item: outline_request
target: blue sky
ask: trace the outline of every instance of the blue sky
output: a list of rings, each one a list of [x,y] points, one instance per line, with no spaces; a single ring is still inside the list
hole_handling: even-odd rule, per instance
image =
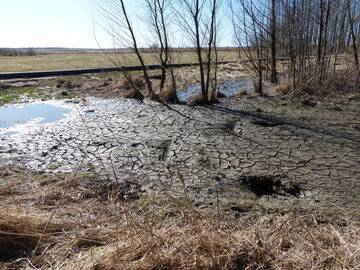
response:
[[[106,27],[107,22],[99,12],[96,4],[106,0],[0,0],[0,47],[57,47],[80,48],[100,48],[114,48],[113,43],[110,36],[102,30],[101,26]],[[149,30],[145,24],[134,14],[134,10],[141,14],[142,11],[139,0],[127,0],[126,4],[131,16],[141,46],[147,46],[151,44],[148,36]],[[228,33],[222,37],[229,38]]]
[[[103,48],[111,46],[106,35],[100,31],[94,30],[94,26],[101,22],[98,21],[100,17],[96,15],[95,0],[0,0],[0,47],[61,47],[84,48],[97,48],[98,46],[94,36],[94,31]]]

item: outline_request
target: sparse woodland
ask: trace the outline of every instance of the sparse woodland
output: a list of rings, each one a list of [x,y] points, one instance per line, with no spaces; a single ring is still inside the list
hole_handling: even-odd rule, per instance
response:
[[[282,84],[287,91],[318,89],[337,80],[343,80],[351,87],[358,87],[360,68],[359,64],[360,8],[358,0],[262,0],[257,1],[243,0],[184,0],[180,1],[162,0],[146,0],[147,12],[137,16],[148,22],[153,33],[153,48],[158,51],[158,62],[164,66],[159,92],[163,92],[168,73],[171,80],[171,89],[176,88],[176,73],[173,68],[166,70],[167,65],[176,61],[171,49],[174,44],[174,36],[182,36],[188,40],[187,45],[196,51],[196,59],[199,64],[199,80],[201,84],[201,102],[208,103],[215,99],[217,88],[217,72],[219,33],[226,27],[232,29],[233,41],[232,46],[238,47],[239,55],[244,55],[255,77],[254,82],[257,93],[262,94],[262,87],[265,80]],[[103,4],[104,15],[108,17],[112,23],[112,27],[106,29],[115,37],[117,46],[131,47],[138,57],[139,63],[143,68],[145,81],[149,94],[155,98],[143,58],[137,44],[137,35],[141,34],[135,32],[124,0]],[[347,63],[345,68],[337,68],[343,62]],[[279,65],[278,59],[282,59],[282,65]],[[118,58],[109,55],[110,59]],[[121,61],[115,64],[121,65]]]

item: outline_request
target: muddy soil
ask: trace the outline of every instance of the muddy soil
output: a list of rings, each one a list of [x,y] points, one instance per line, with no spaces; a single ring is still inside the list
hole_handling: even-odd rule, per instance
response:
[[[202,107],[190,107],[172,104],[169,108],[147,99],[143,102],[121,98],[121,79],[115,78],[115,73],[98,77],[92,76],[41,81],[40,89],[62,93],[62,105],[71,106],[72,116],[53,123],[39,125],[10,136],[2,136],[0,142],[0,159],[3,164],[22,165],[33,171],[66,172],[95,170],[103,179],[127,183],[129,190],[140,190],[144,192],[170,191],[180,196],[186,194],[198,205],[214,205],[220,198],[223,204],[235,205],[246,202],[277,207],[339,207],[355,210],[360,204],[360,130],[360,99],[356,93],[350,93],[322,98],[305,95],[294,98],[288,96],[262,97],[247,95],[221,99],[219,104]],[[179,86],[183,85],[184,89],[190,84],[196,84],[196,70],[186,69],[180,72]],[[224,80],[242,81],[238,76],[230,78],[233,74],[241,74],[241,67],[225,66],[220,71]],[[245,179],[266,179],[261,184]]]

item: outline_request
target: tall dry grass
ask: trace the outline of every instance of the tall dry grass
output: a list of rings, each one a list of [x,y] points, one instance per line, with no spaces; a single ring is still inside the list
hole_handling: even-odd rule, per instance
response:
[[[149,194],[137,200],[125,201],[122,196],[121,186],[105,183],[93,175],[81,174],[70,179],[63,175],[45,175],[35,174],[30,180],[26,172],[19,171],[4,178],[8,181],[0,183],[0,250],[14,250],[13,254],[0,255],[0,266],[4,269],[248,269],[360,269],[360,228],[343,212],[341,216],[307,210],[275,211],[271,214],[266,210],[250,211],[236,215],[227,208],[223,208],[220,203],[212,208],[198,209],[185,194],[181,198],[166,194]],[[11,203],[15,198],[21,210]],[[13,193],[13,198],[3,195]],[[48,225],[49,217],[53,215],[51,221]],[[37,245],[37,252],[32,253]],[[56,208],[60,200],[61,204]]]

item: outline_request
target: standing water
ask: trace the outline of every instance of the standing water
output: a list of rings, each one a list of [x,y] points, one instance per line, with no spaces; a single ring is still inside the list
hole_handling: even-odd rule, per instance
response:
[[[238,81],[231,80],[229,81],[219,82],[218,87],[218,91],[220,92],[227,97],[230,97],[236,95],[240,93],[253,94],[254,90],[253,84],[251,79],[245,79]],[[197,95],[197,94],[201,93],[201,86],[198,82],[198,84],[194,84],[189,86],[186,90],[177,91],[178,97],[181,102],[188,102],[192,97]]]
[[[31,104],[15,105],[0,107],[0,135],[11,135],[23,130],[32,125],[37,124],[43,124],[52,123],[60,120],[66,117],[71,111],[70,109],[56,105],[44,103],[29,103]]]

